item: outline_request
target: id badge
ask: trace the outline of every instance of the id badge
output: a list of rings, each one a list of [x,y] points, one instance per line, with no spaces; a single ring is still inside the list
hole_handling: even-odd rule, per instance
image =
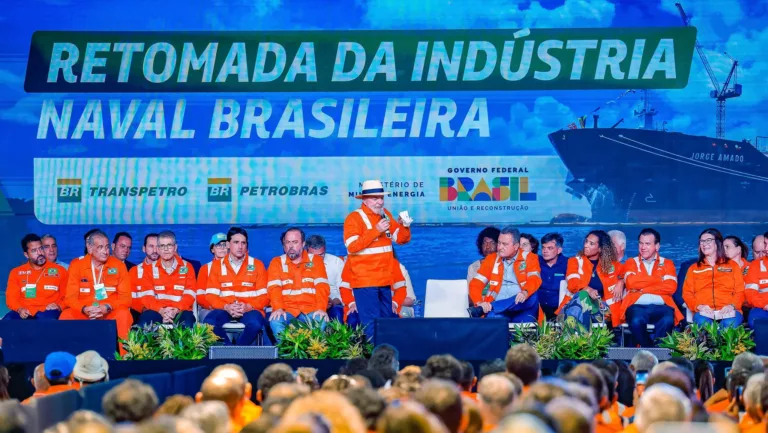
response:
[[[98,301],[102,301],[108,298],[107,293],[104,284],[99,283],[101,284],[94,284],[95,299]]]
[[[25,287],[25,298],[30,299],[36,298],[36,290],[37,288],[35,284],[27,284]]]

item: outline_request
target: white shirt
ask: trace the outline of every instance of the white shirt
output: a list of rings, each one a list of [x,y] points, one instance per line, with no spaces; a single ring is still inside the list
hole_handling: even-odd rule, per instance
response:
[[[340,290],[339,289],[341,282],[341,276],[345,262],[337,256],[327,253],[326,252],[323,259],[330,288],[330,299],[336,299],[341,300]]]
[[[518,254],[520,254],[519,251],[516,255],[508,260],[503,260],[504,271],[502,283],[498,295],[495,300],[502,300],[514,297],[522,291],[514,271],[514,264]]]
[[[665,305],[662,297],[658,295],[650,294],[642,294],[634,304],[641,305]],[[641,258],[641,263],[649,276],[652,275],[654,265],[656,262],[656,255],[650,260],[646,260]]]
[[[57,259],[58,260],[54,263],[61,266],[65,268],[66,269],[68,269],[69,265],[68,263],[65,263]]]
[[[239,271],[244,261],[244,258],[236,263],[235,261],[231,255],[229,255],[228,258],[230,264],[235,272],[235,273],[239,273]]]

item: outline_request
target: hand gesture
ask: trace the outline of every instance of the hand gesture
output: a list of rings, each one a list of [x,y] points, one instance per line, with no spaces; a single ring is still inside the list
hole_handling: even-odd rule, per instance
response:
[[[287,313],[282,309],[276,309],[278,310],[273,310],[269,318],[270,321],[278,320],[279,319],[283,319],[287,318]]]
[[[60,310],[61,309],[57,304],[53,303],[46,305],[46,311]]]
[[[477,305],[478,306],[482,308],[484,313],[487,313],[491,311],[492,309],[492,307],[490,303],[487,302],[483,302]]]
[[[317,310],[312,314],[312,318],[316,320],[323,321],[328,321],[328,316],[326,312],[322,310]]]
[[[376,228],[380,233],[384,233],[385,232],[389,229],[391,224],[390,220],[387,217],[386,219],[382,219],[376,224]]]
[[[526,291],[522,291],[516,296],[515,301],[518,304],[525,302],[528,298],[528,294]]]
[[[21,308],[17,311],[18,313],[22,319],[27,319],[29,316],[30,318],[30,312],[28,309],[24,308]]]
[[[595,300],[599,298],[599,293],[597,290],[590,287],[587,287],[583,290],[587,291],[587,292],[591,298]]]

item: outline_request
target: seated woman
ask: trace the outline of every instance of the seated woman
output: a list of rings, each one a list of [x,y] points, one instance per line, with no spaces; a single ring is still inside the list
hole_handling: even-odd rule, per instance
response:
[[[749,250],[746,244],[741,239],[736,236],[731,235],[724,238],[723,244],[726,257],[736,263],[742,271],[742,275],[746,275],[749,262],[747,258]]]
[[[590,232],[585,238],[582,250],[576,256],[569,259],[566,274],[566,279],[570,294],[565,296],[556,314],[562,313],[585,326],[589,326],[593,317],[599,316],[603,301],[610,311],[610,316],[614,327],[619,325],[621,303],[619,301],[623,287],[623,283],[620,279],[621,264],[617,260],[617,253],[609,236],[605,231],[597,230]]]
[[[717,322],[724,327],[737,327],[743,323],[742,307],[745,297],[745,286],[741,269],[737,263],[726,256],[723,235],[716,229],[710,228],[703,231],[699,237],[699,257],[698,262],[692,265],[687,272],[683,289],[683,298],[688,309],[694,314],[693,322],[700,325]]]

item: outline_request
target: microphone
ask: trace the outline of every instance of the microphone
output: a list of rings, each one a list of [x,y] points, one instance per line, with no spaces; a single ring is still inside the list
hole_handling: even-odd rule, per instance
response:
[[[380,216],[381,214],[382,219],[387,220],[389,220],[389,218],[385,211],[382,208]],[[389,229],[387,228],[385,233],[387,238],[391,238],[391,234]]]

